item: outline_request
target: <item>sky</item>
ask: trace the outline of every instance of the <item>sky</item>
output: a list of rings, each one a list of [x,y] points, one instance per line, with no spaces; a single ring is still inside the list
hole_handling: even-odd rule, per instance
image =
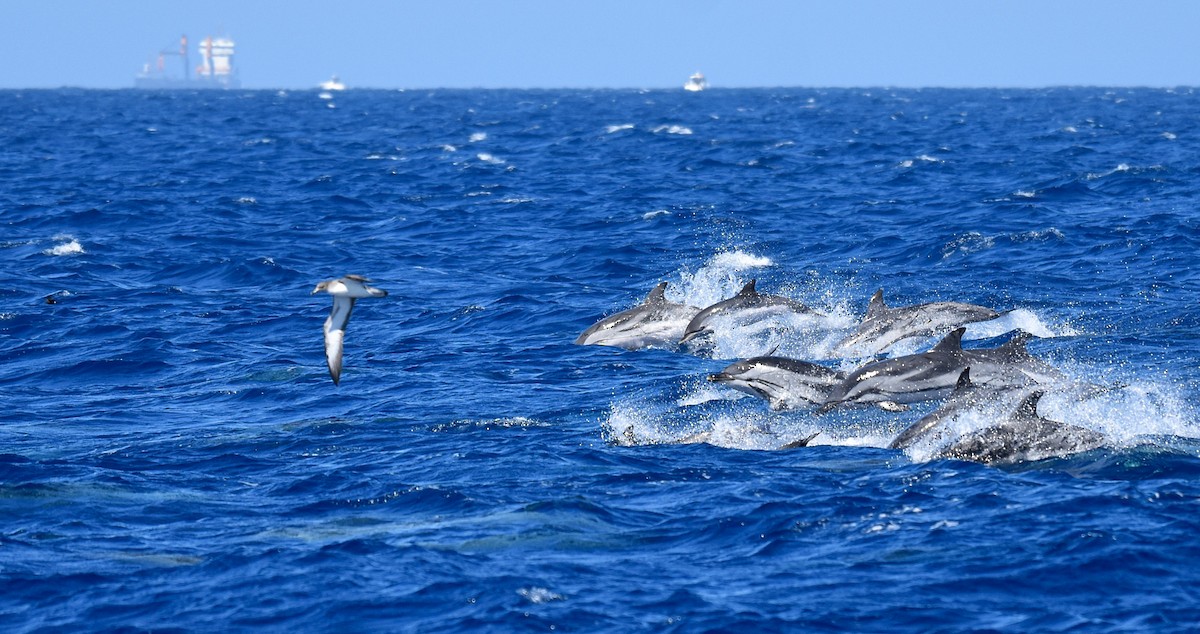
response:
[[[177,48],[180,35],[187,34],[193,47],[207,35],[226,35],[236,41],[235,65],[245,88],[312,88],[336,73],[349,88],[679,88],[691,73],[702,70],[712,87],[1029,87],[1074,85],[1171,87],[1200,85],[1200,2],[1189,0],[823,0],[196,0],[0,0],[0,88],[125,88],[159,50]]]

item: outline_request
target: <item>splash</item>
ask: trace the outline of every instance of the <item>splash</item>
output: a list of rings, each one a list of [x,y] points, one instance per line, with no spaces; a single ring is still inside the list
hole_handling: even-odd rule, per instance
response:
[[[784,415],[760,411],[729,411],[726,401],[713,401],[681,410],[665,409],[648,400],[621,402],[613,405],[607,417],[601,424],[606,441],[616,445],[631,446],[703,443],[725,448],[748,450],[776,450],[795,440],[813,435],[793,424]]]
[[[1171,386],[1137,379],[1133,384],[1104,387],[1077,382],[1048,391],[1038,405],[1038,416],[1102,434],[1106,449],[1121,451],[1147,444],[1154,444],[1160,437],[1200,438],[1200,427],[1195,422],[1197,413],[1182,395],[1181,391]],[[904,451],[913,462],[925,462],[938,458],[940,451],[958,439],[1003,421],[1011,414],[1018,396],[988,405],[969,409],[949,418],[938,428]]]
[[[736,250],[719,253],[711,257],[694,273],[684,271],[679,274],[679,283],[671,285],[667,291],[668,297],[675,301],[699,307],[706,307],[728,298],[737,293],[751,278],[743,274],[749,271],[773,266],[774,262],[769,258]]]

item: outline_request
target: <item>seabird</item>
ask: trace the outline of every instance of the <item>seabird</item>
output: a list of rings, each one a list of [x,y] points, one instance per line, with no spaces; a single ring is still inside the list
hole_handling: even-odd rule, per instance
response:
[[[331,377],[336,386],[339,382],[342,366],[344,332],[352,311],[356,299],[371,297],[386,297],[388,293],[383,290],[367,285],[370,280],[360,275],[347,275],[341,278],[323,281],[316,285],[312,294],[323,291],[333,296],[333,304],[331,312],[324,324],[324,339],[327,362]]]

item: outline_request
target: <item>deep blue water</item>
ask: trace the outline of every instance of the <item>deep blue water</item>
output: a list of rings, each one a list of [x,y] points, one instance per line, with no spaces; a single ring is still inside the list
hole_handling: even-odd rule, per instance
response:
[[[1192,401],[1200,391],[1200,96],[1192,90],[1078,89],[1034,90],[407,91],[349,91],[326,101],[313,92],[154,93],[127,91],[0,91],[0,629],[10,632],[103,630],[458,631],[1194,631],[1200,621],[1200,418]],[[882,448],[922,411],[819,417],[807,410],[779,413],[703,379],[732,360],[770,351],[820,358],[827,337],[728,335],[707,355],[572,345],[577,334],[602,316],[633,306],[660,280],[672,298],[702,306],[730,295],[753,277],[762,289],[803,300],[850,329],[880,286],[894,305],[956,299],[1012,311],[1004,324],[973,333],[979,346],[1017,326],[1041,335],[1029,349],[1082,381],[1125,386],[1086,402],[1047,398],[1044,415],[1104,432],[1110,443],[1086,454],[999,468]],[[391,296],[359,301],[347,332],[345,370],[338,388],[326,371],[320,334],[330,297],[309,294],[316,282],[350,273],[366,275]],[[817,430],[814,446],[777,452],[784,443]],[[659,444],[626,446],[625,429]],[[708,443],[675,442],[708,431]]]

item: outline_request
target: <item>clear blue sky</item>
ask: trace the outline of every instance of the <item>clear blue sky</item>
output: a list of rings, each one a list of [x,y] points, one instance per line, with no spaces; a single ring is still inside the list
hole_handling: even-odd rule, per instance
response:
[[[1200,85],[1200,1],[1034,0],[725,0],[195,0],[0,0],[0,88],[77,86],[103,88],[129,87],[141,66],[186,33],[194,44],[206,35],[223,32],[237,41],[236,65],[246,88],[308,88],[336,73],[351,87],[410,88],[451,87],[678,87],[693,71],[703,71],[714,87],[781,86],[1024,86],[1069,85],[1154,86]]]

